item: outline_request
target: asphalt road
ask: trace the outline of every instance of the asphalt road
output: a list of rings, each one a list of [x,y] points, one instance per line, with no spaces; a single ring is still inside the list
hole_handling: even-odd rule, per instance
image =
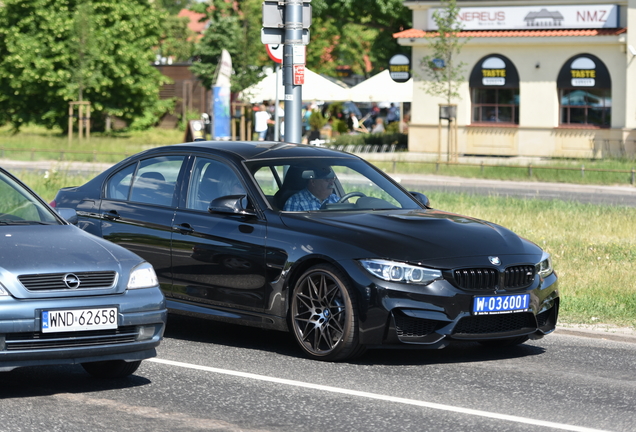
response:
[[[145,361],[133,377],[114,381],[100,381],[87,376],[79,366],[26,368],[0,374],[0,430],[5,431],[222,431],[517,431],[633,431],[636,423],[636,344],[556,333],[511,349],[492,350],[473,343],[462,343],[437,351],[389,350],[370,351],[363,357],[350,363],[324,363],[304,359],[289,334],[230,325],[171,315],[166,336],[157,358]]]
[[[432,191],[460,192],[478,195],[507,196],[525,198],[570,200],[601,205],[610,205],[636,207],[636,186],[608,186],[578,185],[558,183],[503,181],[429,175],[407,174],[393,174],[391,175],[409,189],[423,192]],[[109,167],[110,164],[76,163],[51,161],[38,161],[34,162],[0,159],[0,165],[14,173],[26,170],[45,171],[50,170],[67,171],[79,173],[97,174]]]

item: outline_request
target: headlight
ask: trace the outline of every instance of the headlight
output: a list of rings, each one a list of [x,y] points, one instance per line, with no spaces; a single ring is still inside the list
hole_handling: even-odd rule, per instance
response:
[[[141,264],[134,269],[131,273],[128,283],[127,289],[136,289],[153,287],[158,285],[158,281],[157,277],[153,268],[150,264],[146,262]]]
[[[0,285],[0,296],[8,296],[9,294],[8,292],[2,284],[1,282]]]
[[[536,266],[537,272],[541,278],[545,278],[552,274],[553,272],[551,257],[549,253],[543,252],[541,260]]]
[[[369,259],[359,261],[365,269],[375,276],[379,278],[387,281],[426,285],[442,277],[441,271],[418,266],[414,266],[403,263],[385,260],[375,259]]]

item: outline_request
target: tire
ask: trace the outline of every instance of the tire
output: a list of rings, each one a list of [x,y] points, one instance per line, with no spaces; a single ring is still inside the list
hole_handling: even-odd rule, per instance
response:
[[[521,336],[512,338],[498,339],[483,341],[479,341],[479,343],[485,346],[495,348],[502,348],[514,346],[522,344],[528,340],[529,336]]]
[[[328,264],[320,264],[312,267],[301,276],[294,287],[291,298],[290,319],[295,339],[306,355],[314,360],[331,361],[339,361],[348,360],[360,355],[365,351],[365,347],[359,343],[356,297],[345,276],[333,266]]]
[[[98,378],[108,379],[117,378],[123,378],[132,374],[137,370],[141,363],[140,361],[127,362],[123,360],[112,360],[110,361],[105,361],[82,363],[82,367],[90,374]]]

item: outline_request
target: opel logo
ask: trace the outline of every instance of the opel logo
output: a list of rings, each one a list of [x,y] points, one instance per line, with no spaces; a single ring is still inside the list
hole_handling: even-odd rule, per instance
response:
[[[488,258],[491,263],[492,264],[498,266],[501,264],[501,261],[499,257],[493,256],[489,256]]]
[[[80,280],[75,274],[69,273],[64,276],[63,281],[68,288],[71,289],[77,289],[80,285]]]

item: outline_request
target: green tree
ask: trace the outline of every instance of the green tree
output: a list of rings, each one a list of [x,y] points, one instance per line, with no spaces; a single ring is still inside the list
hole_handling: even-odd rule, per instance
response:
[[[153,47],[157,47],[161,34],[161,27],[165,14],[144,0],[129,0],[123,3],[100,0],[3,0],[4,6],[0,8],[0,119],[11,123],[16,131],[25,123],[31,122],[49,127],[58,126],[67,127],[68,102],[79,99],[80,91],[83,99],[91,102],[93,115],[98,121],[108,114],[118,116],[132,125],[150,125],[170,107],[171,101],[160,101],[159,88],[166,79],[151,65],[154,58]],[[89,23],[87,28],[82,28],[81,22]]]
[[[461,39],[457,34],[463,29],[458,18],[459,10],[456,4],[456,0],[442,0],[443,8],[434,12],[433,18],[438,28],[437,35],[429,37],[429,43],[431,54],[423,57],[420,63],[421,67],[430,79],[423,81],[425,90],[429,95],[444,97],[449,105],[452,99],[459,97],[459,87],[465,79],[465,63],[456,60],[463,46],[467,42],[467,38]]]
[[[194,5],[191,10],[206,14],[209,21],[209,25],[195,49],[195,60],[190,68],[201,80],[204,86],[209,87],[214,84],[219,60],[223,49],[227,50],[231,54],[233,69],[233,74],[231,82],[231,92],[237,92],[259,81],[263,65],[267,64],[267,55],[264,47],[260,40],[260,32],[262,25],[262,0],[244,0],[240,2],[228,2],[224,0],[210,0],[210,3]]]
[[[393,33],[411,26],[411,11],[403,5],[403,0],[312,0],[314,22],[311,29],[311,41],[308,47],[308,67],[320,72],[336,76],[335,67],[346,65],[351,66],[354,72],[363,75],[370,76],[388,67],[389,59],[396,53],[410,54],[409,48],[400,46],[393,37]],[[325,35],[328,35],[328,43],[323,40]],[[367,72],[367,65],[371,65],[371,70]]]
[[[171,15],[165,18],[163,25],[163,34],[159,45],[156,51],[158,56],[165,57],[172,57],[174,62],[186,62],[190,60],[194,54],[196,34],[188,28],[189,18],[185,17],[179,17],[175,15]]]

